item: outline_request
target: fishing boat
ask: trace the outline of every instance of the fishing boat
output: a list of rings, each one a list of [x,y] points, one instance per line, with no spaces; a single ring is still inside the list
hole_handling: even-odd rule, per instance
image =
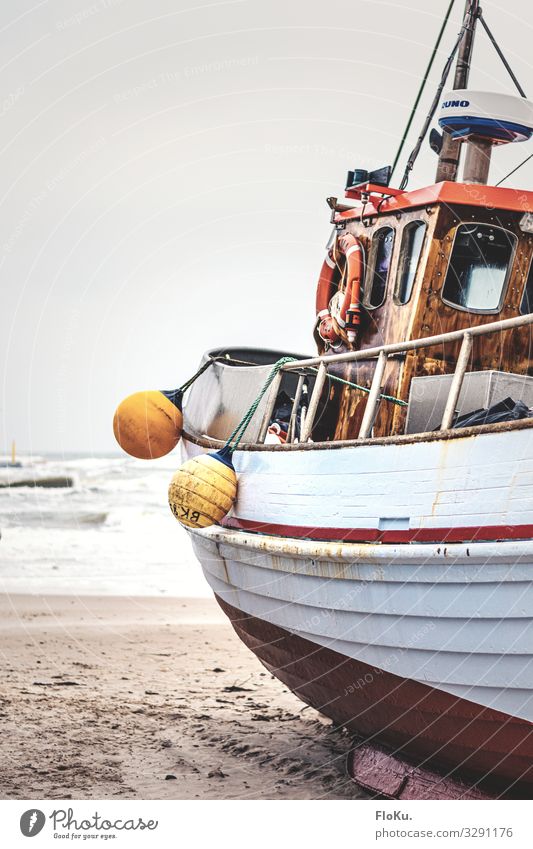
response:
[[[533,110],[475,0],[468,0],[461,28],[400,186],[392,187],[393,168],[349,171],[344,200],[328,198],[333,230],[319,276],[316,295],[315,356],[234,347],[206,353],[195,378],[176,396],[163,392],[163,402],[184,410],[181,449],[185,465],[171,487],[171,508],[186,527],[206,578],[239,637],[277,678],[308,704],[354,733],[358,742],[349,756],[349,769],[356,782],[392,798],[477,798],[528,794],[533,784],[533,362],[531,353],[533,313],[533,191],[489,185],[491,159],[501,145],[527,141],[533,134]],[[484,27],[518,88],[517,96],[475,91],[467,88],[476,28]],[[435,184],[420,188],[407,188],[416,157],[427,136],[439,159]],[[447,78],[457,58],[453,88],[446,92]]]

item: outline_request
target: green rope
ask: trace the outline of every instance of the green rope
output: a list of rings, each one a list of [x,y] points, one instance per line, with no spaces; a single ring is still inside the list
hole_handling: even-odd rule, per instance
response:
[[[275,363],[259,394],[228,438],[220,452],[230,456],[236,449],[258,408],[260,403],[279,371],[289,362],[297,362],[296,358],[288,356],[282,358]],[[178,390],[183,393],[216,361],[223,358],[212,358],[207,362]],[[351,382],[337,376],[328,374],[328,379],[341,383],[349,387],[367,393],[371,392],[369,388]],[[381,394],[380,398],[401,406],[407,406],[406,402],[393,396]],[[310,368],[310,370],[316,373],[318,369]]]
[[[292,357],[284,357],[277,361],[274,365],[258,396],[251,405],[239,423],[228,438],[221,451],[225,451],[231,455],[236,449],[258,408],[260,403],[279,371],[289,362],[297,362],[297,359]],[[328,379],[336,381],[352,388],[366,393],[370,393],[370,389],[343,379],[334,375],[327,375]],[[382,394],[379,397],[384,400],[389,401],[400,406],[408,406],[406,402],[393,396]],[[309,369],[316,373],[318,369]]]
[[[284,357],[276,362],[273,367],[259,394],[246,413],[241,421],[234,430],[227,440],[221,452],[223,452],[227,450],[229,454],[233,453],[236,449],[267,390],[282,367],[287,363],[297,361],[292,357]]]
[[[225,362],[232,362],[247,365],[256,366],[257,363],[235,360],[231,359],[227,355],[224,357],[215,357],[211,358],[198,369],[197,372],[176,391],[182,394],[213,364],[220,361]],[[296,361],[295,358],[286,357],[275,364],[269,377],[258,398],[246,413],[245,418],[249,417],[244,428],[243,433],[256,411],[258,405],[275,376],[283,365],[287,363]],[[334,375],[328,374],[327,376],[329,380],[336,381],[353,389],[361,391],[365,393],[369,393],[370,389]],[[394,396],[381,394],[380,398],[390,402],[399,406],[408,406],[408,403]],[[229,438],[225,447],[228,446],[243,424],[244,418],[236,428]],[[308,369],[316,374],[318,370],[314,368]],[[242,438],[242,434],[240,434],[238,442]]]
[[[228,438],[221,451],[226,452],[230,455],[235,451],[253,417],[257,410],[260,403],[279,371],[289,362],[297,362],[297,359],[292,357],[284,357],[276,362],[273,367],[259,394]],[[328,379],[336,381],[362,392],[369,393],[370,389],[343,379],[334,375],[328,375]],[[389,395],[381,394],[380,398],[391,402],[401,406],[407,406],[407,402]],[[309,369],[316,373],[318,369]]]
[[[341,383],[349,387],[366,393],[370,393],[370,388],[359,385],[341,378],[337,376],[328,374],[328,379]],[[380,394],[380,398],[400,406],[408,406],[408,403],[394,396],[384,394]],[[310,369],[316,373],[318,369]]]

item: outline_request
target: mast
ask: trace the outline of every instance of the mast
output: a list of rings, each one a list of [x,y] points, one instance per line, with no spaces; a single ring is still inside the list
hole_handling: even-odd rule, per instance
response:
[[[470,71],[470,64],[479,9],[479,0],[466,0],[465,15],[464,20],[465,30],[459,50],[454,79],[454,90],[467,88]],[[451,134],[445,131],[443,135],[443,141],[436,176],[436,182],[447,181],[456,181],[459,164],[461,146],[460,142],[452,139]]]

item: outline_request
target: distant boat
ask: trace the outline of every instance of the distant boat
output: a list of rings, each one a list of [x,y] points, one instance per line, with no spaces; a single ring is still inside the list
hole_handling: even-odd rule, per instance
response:
[[[6,460],[0,461],[0,468],[20,468],[22,465],[22,463],[16,459],[16,443],[13,439],[11,450],[11,460]]]
[[[10,461],[0,462],[0,468],[16,470],[22,469],[22,472],[14,471],[0,474],[0,489],[6,489],[27,487],[56,488],[69,488],[73,486],[75,482],[73,477],[64,475],[51,474],[16,460],[16,446],[15,441],[13,441]]]

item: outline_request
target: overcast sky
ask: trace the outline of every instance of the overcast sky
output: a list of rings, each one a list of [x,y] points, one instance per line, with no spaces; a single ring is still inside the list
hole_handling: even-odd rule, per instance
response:
[[[118,399],[137,389],[177,387],[194,371],[203,351],[216,345],[247,344],[312,353],[315,285],[330,227],[325,197],[342,194],[346,171],[353,166],[375,168],[391,161],[449,0],[356,0],[341,4],[315,0],[94,0],[18,0],[0,7],[0,123],[0,255],[2,302],[0,314],[1,452],[16,438],[21,450],[101,452],[115,448],[110,421]],[[532,45],[533,9],[525,0],[485,1],[484,10],[526,91],[533,93]],[[471,87],[513,93],[512,84],[483,33],[479,32]],[[528,154],[528,145],[514,145],[495,153],[492,176],[499,178]],[[457,33],[464,3],[459,0],[432,78],[434,85]],[[435,156],[425,148],[411,186],[434,182]],[[533,186],[533,165],[525,167],[510,185]],[[421,110],[413,132],[415,137],[424,117]]]

